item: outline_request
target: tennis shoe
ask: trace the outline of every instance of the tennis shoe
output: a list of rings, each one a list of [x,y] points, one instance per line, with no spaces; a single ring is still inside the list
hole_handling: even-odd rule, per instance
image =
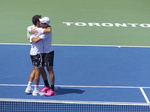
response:
[[[43,92],[48,92],[46,91],[50,89],[50,87],[48,87],[44,86],[40,91]]]
[[[45,92],[41,92],[38,90],[33,90],[33,91],[32,95],[35,96],[42,96],[46,93]]]
[[[31,94],[33,91],[33,89],[29,87],[27,87],[25,91],[26,93]]]
[[[56,95],[56,92],[50,89],[46,91],[48,92],[45,93],[45,96],[51,96]]]

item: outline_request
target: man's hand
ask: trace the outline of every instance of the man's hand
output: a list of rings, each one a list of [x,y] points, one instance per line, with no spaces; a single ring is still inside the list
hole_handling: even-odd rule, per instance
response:
[[[32,29],[34,30],[31,30],[31,33],[35,35],[37,35],[38,31],[36,29]]]

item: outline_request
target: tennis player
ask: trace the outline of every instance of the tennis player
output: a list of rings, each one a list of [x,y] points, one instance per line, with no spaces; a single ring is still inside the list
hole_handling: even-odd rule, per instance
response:
[[[35,27],[36,22],[38,21],[39,22],[40,17],[41,19],[41,15],[35,15],[34,17],[33,15],[32,21],[34,25],[28,27],[27,30],[27,36],[28,40],[31,34],[35,34],[35,36],[38,32]],[[46,92],[49,88],[50,90],[50,86],[48,82],[46,73],[44,69],[45,68],[41,69],[41,73],[44,83],[45,86],[41,89],[41,92]],[[34,69],[30,75],[30,78],[28,84],[29,88],[31,88],[31,85],[33,80],[34,74]],[[43,33],[50,33],[51,32],[51,28],[50,27],[46,27],[48,28],[44,29]],[[32,90],[28,89],[25,91],[28,93],[32,93],[33,90],[31,89]],[[37,21],[34,21],[34,19],[37,19]],[[40,26],[40,25],[38,22],[39,26]]]
[[[40,72],[42,75],[42,77],[44,81],[45,85],[42,89],[41,92],[45,92],[46,90],[50,89],[49,83],[48,82],[46,73],[42,65],[40,65],[41,63],[41,61],[43,61],[42,57],[43,49],[42,50],[43,43],[39,42],[40,43],[32,43],[32,46],[30,52],[32,63],[33,63],[34,69],[30,75],[30,76],[29,80],[28,85],[25,91],[27,93],[31,93],[35,96],[39,95],[38,94],[38,88],[39,80],[37,76],[37,68],[41,67],[40,68]],[[45,28],[47,29],[40,28],[40,24],[41,25],[39,21],[39,17],[40,18],[42,17],[39,15],[35,15],[34,17],[33,15],[32,21],[34,25],[31,26],[26,29],[30,32],[33,32],[29,34],[32,36],[30,37],[36,37],[44,33],[49,33],[51,29],[50,28],[50,27]],[[35,90],[34,92],[31,86],[32,82],[35,77],[35,86],[34,90]],[[40,57],[39,59],[41,60],[36,60],[33,58],[38,58],[36,57]],[[31,42],[32,42],[31,38],[30,41]],[[33,45],[34,44],[36,45]],[[38,65],[35,65],[36,64]]]
[[[40,42],[42,39],[43,44],[44,56],[44,61],[45,65],[47,68],[48,72],[50,76],[50,81],[51,85],[50,89],[46,91],[45,95],[47,96],[51,96],[56,94],[54,87],[55,79],[54,70],[53,70],[54,54],[54,50],[52,46],[52,28],[50,27],[51,28],[51,32],[49,33],[45,33],[36,38],[32,38],[32,41],[35,42]],[[49,26],[50,20],[48,17],[44,17],[41,19],[39,19],[43,28],[47,28]]]

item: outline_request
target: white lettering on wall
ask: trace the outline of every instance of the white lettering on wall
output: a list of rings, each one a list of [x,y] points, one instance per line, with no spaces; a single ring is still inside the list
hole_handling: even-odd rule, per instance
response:
[[[80,27],[85,26],[92,26],[96,27],[94,26],[103,27],[134,27],[135,29],[135,27],[150,28],[150,24],[144,23],[138,24],[140,23],[103,23],[89,22],[90,23],[82,22],[61,22],[67,26],[74,26],[72,25],[78,26],[82,26]]]

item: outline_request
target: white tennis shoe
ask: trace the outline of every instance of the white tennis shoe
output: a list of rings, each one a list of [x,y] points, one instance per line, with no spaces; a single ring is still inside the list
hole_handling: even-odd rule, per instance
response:
[[[41,96],[45,95],[45,92],[41,92],[38,90],[33,90],[32,95],[35,96]]]
[[[33,89],[28,87],[27,87],[25,91],[26,93],[31,94],[33,91]]]

